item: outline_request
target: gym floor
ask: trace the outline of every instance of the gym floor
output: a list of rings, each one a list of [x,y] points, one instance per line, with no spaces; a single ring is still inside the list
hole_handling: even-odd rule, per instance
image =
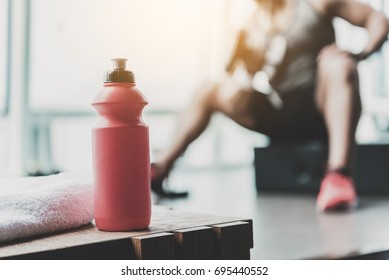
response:
[[[251,252],[251,259],[327,259],[350,258],[389,259],[389,203],[389,196],[360,196],[360,205],[357,210],[344,213],[332,213],[326,214],[318,213],[315,208],[316,194],[266,193],[258,193],[255,186],[254,168],[250,166],[245,167],[225,168],[192,171],[186,170],[176,170],[169,179],[169,185],[174,186],[176,190],[185,189],[189,191],[189,197],[182,199],[169,199],[154,197],[154,204],[169,206],[180,211],[204,213],[253,219],[254,241],[254,247]]]

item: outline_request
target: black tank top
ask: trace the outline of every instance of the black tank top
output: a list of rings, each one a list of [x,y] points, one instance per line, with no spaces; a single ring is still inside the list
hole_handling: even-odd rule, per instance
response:
[[[335,42],[335,34],[332,19],[328,18],[321,14],[306,0],[296,0],[296,9],[295,18],[292,22],[292,24],[288,30],[279,34],[272,39],[283,37],[285,46],[283,59],[275,65],[265,65],[264,68],[271,66],[272,70],[270,75],[270,84],[282,95],[292,92],[309,88],[314,88],[316,76],[316,60],[319,53],[325,46]],[[271,45],[270,43],[268,51],[271,51]]]

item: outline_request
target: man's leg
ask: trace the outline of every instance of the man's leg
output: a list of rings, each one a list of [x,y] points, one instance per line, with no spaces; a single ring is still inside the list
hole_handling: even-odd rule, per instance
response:
[[[361,101],[359,91],[359,85],[356,61],[348,55],[348,53],[337,49],[333,44],[322,51],[318,60],[318,78],[317,101],[318,106],[324,117],[329,135],[329,146],[328,169],[350,169],[352,164],[352,153],[355,143],[355,134],[361,111]]]
[[[328,170],[338,171],[338,173],[347,176],[343,178],[349,179],[349,173],[352,168],[353,162],[353,150],[355,147],[355,134],[361,111],[361,101],[359,91],[357,64],[355,60],[349,56],[347,52],[339,50],[335,45],[331,45],[323,50],[319,56],[318,61],[318,75],[317,100],[317,106],[322,113],[326,123],[329,141]],[[339,179],[339,175],[335,180],[330,175],[331,183],[325,182],[326,178],[323,181],[321,191],[318,200],[318,207],[322,210],[326,210],[325,208],[344,203],[353,202],[355,194],[350,190],[346,196],[345,201],[341,199],[331,199],[324,194],[323,185],[331,185],[335,181],[340,184],[347,185],[349,189],[354,188],[351,178],[348,183],[344,180]]]
[[[218,84],[213,84],[206,87],[195,96],[189,107],[182,115],[172,143],[156,163],[153,164],[152,171],[152,184],[156,192],[160,191],[163,195],[162,182],[168,175],[178,157],[184,152],[191,143],[201,135],[208,125],[213,113],[218,112],[222,113],[237,123],[249,129],[254,129],[256,120],[252,113],[248,108],[252,107],[253,93],[250,89],[242,90],[240,86],[229,77]]]

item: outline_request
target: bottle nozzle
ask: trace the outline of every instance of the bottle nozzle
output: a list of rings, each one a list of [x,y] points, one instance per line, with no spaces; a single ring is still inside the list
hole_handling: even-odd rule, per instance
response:
[[[111,70],[105,73],[104,79],[104,83],[122,83],[120,82],[127,83],[135,83],[135,79],[134,75],[131,71],[127,70],[126,69],[126,63],[127,59],[123,58],[115,58],[111,59],[113,66],[113,70]]]
[[[116,69],[126,69],[126,63],[127,59],[121,58],[114,58],[112,59],[111,59],[113,64],[113,68]]]

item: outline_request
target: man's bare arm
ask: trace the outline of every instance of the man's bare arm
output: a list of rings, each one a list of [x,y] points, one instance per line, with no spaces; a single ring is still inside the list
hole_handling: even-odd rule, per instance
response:
[[[369,35],[369,38],[367,44],[362,52],[358,56],[359,59],[364,59],[379,49],[388,38],[389,26],[389,20],[383,13],[376,11],[368,5],[354,0],[322,0],[324,10],[330,17],[340,17],[352,24],[366,29]]]

